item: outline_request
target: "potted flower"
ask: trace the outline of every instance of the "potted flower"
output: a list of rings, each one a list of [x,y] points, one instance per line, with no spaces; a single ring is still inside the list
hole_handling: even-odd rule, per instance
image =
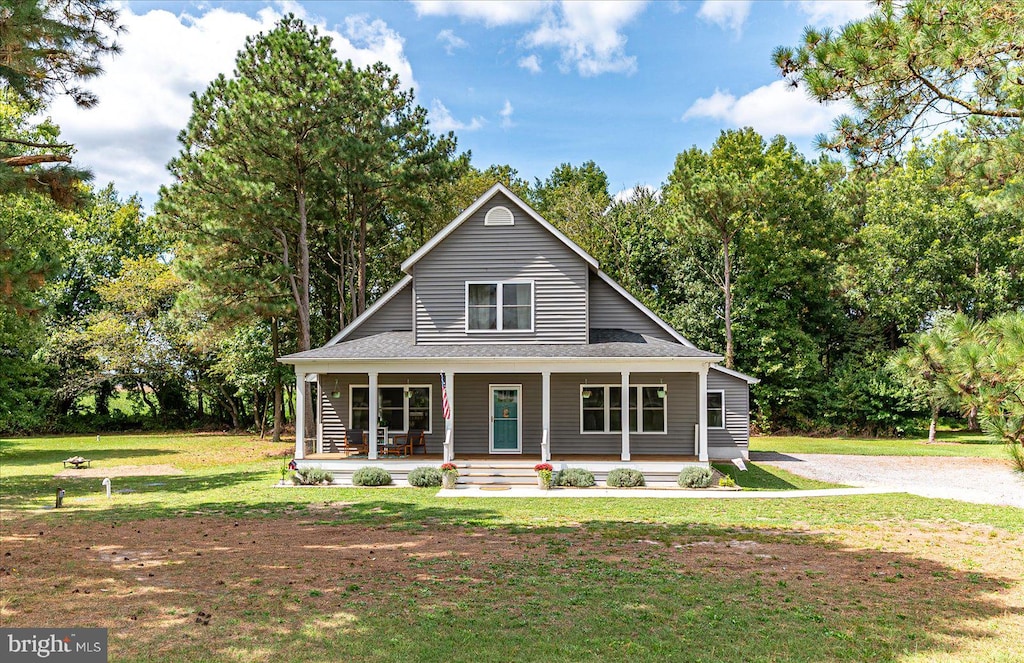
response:
[[[455,463],[448,462],[441,464],[440,468],[442,475],[442,487],[445,489],[455,489],[459,473]]]
[[[554,467],[549,463],[544,462],[535,465],[534,469],[537,473],[538,481],[538,487],[543,490],[550,489],[551,485]]]

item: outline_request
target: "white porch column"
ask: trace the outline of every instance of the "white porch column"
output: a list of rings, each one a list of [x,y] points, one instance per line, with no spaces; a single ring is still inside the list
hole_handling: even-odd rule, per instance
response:
[[[454,460],[454,416],[455,412],[454,403],[454,371],[445,371],[445,382],[447,397],[449,405],[449,417],[445,421],[445,438],[446,446],[443,457],[445,462],[450,462]]]
[[[323,453],[324,449],[323,444],[323,401],[321,375],[317,373],[316,378],[316,406],[315,410],[316,414],[316,440],[315,447],[316,453]]]
[[[377,429],[379,417],[378,402],[378,372],[368,372],[368,379],[369,401],[369,428],[367,432],[368,436],[368,459],[374,460],[378,459]]]
[[[704,462],[708,461],[708,433],[707,410],[707,380],[709,368],[709,364],[703,364],[700,369],[699,373],[698,388],[698,438],[695,442],[695,449],[698,456],[698,460]]]
[[[542,462],[548,462],[551,458],[550,445],[551,441],[550,428],[550,371],[542,371],[542,434],[541,457]]]
[[[305,447],[304,443],[305,431],[305,391],[306,385],[305,383],[306,373],[296,368],[295,415],[296,418],[295,423],[296,439],[295,446],[295,460],[305,459]]]
[[[629,390],[630,378],[630,371],[621,371],[621,395],[620,402],[622,409],[621,419],[622,425],[621,460],[626,462],[630,461],[630,443],[629,404],[630,394]],[[638,402],[638,424],[639,422],[641,403]]]

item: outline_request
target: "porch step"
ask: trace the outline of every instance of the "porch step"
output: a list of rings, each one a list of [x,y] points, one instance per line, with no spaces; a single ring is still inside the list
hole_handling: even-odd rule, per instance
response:
[[[454,460],[459,472],[458,484],[470,485],[535,486],[537,481],[534,469],[537,459],[524,460],[486,460]],[[363,464],[350,461],[326,460],[300,461],[303,466],[320,467],[334,474],[334,485],[352,485],[352,473]],[[649,463],[642,469],[648,486],[675,486],[680,466],[692,464],[659,463],[660,467],[651,467]],[[367,464],[387,468],[395,484],[402,485],[406,483],[408,474],[415,466],[437,466],[434,462],[391,461],[371,461]],[[608,472],[620,463],[602,462],[599,467],[591,466],[597,485],[602,486],[606,483]],[[585,467],[589,464],[583,459],[579,461],[556,460],[552,462],[556,470],[568,467]]]

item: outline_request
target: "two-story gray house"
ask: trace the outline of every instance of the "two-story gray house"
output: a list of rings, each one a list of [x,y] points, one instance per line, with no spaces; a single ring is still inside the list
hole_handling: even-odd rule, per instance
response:
[[[442,459],[485,458],[569,461],[582,466],[589,459],[624,463],[648,458],[663,461],[696,462],[747,457],[749,425],[748,387],[757,380],[718,365],[723,357],[697,348],[600,270],[599,263],[501,184],[494,186],[401,265],[404,278],[324,346],[280,359],[294,366],[297,379],[316,383],[316,431],[304,431],[302,412],[307,405],[299,389],[296,458],[300,465],[329,465],[366,441],[358,458],[384,461],[389,442],[412,432],[426,443],[402,453],[425,453]]]

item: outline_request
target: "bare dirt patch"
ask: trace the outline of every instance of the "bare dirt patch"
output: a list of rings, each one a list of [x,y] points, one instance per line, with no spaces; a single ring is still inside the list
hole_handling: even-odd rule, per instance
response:
[[[821,536],[802,531],[733,531],[721,536],[641,529],[638,537],[617,529],[564,528],[523,532],[406,525],[399,528],[313,522],[307,516],[254,520],[195,517],[124,523],[80,522],[35,518],[0,523],[0,622],[9,627],[47,624],[111,628],[112,660],[152,656],[154,660],[280,660],[280,653],[331,638],[375,642],[373,628],[394,624],[400,634],[430,638],[444,614],[461,623],[491,611],[511,615],[508,619],[552,620],[545,629],[575,628],[579,610],[627,610],[601,601],[581,605],[572,597],[588,588],[637,590],[652,601],[665,592],[666,605],[653,612],[674,634],[683,630],[687,613],[706,619],[703,604],[735,613],[734,619],[806,620],[837,630],[899,648],[907,630],[950,641],[949,651],[972,651],[959,633],[982,629],[988,638],[1024,630],[1024,537],[991,528],[930,523],[893,529],[880,525]],[[1012,655],[1024,655],[1024,643],[1007,638]],[[337,503],[324,506],[340,516],[347,505]]]
[[[94,467],[78,469],[67,468],[54,475],[55,478],[94,478],[148,476],[168,476],[185,474],[182,470],[173,466],[165,464],[151,464],[149,465],[121,465],[106,467]]]

